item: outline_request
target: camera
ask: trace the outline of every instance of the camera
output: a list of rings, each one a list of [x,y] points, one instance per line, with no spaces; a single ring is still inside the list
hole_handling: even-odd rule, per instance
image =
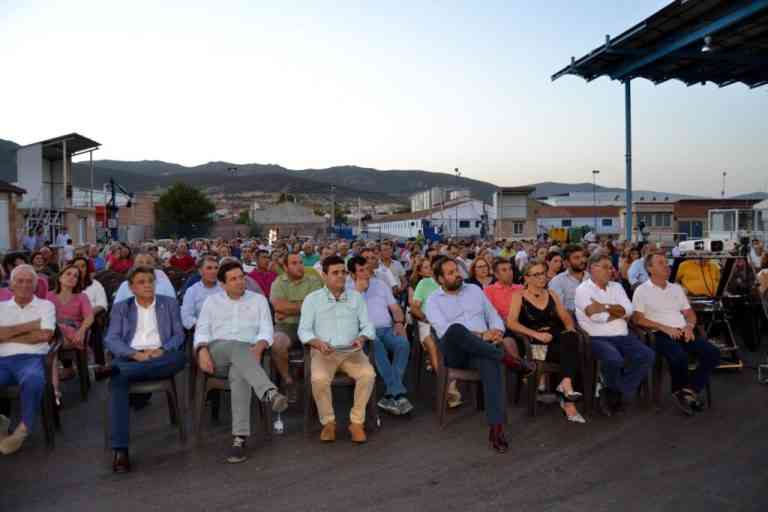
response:
[[[720,253],[729,252],[734,249],[736,244],[732,241],[728,241],[708,239],[703,239],[701,240],[688,240],[680,242],[678,246],[681,254],[704,253]]]

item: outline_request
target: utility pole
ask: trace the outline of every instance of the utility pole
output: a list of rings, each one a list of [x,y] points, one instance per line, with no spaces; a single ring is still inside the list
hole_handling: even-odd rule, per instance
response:
[[[598,170],[592,170],[593,178],[593,202],[594,224],[594,234],[597,239],[597,232],[598,228],[597,223],[597,212],[596,189],[596,181],[597,175],[601,172]]]
[[[457,201],[456,208],[456,219],[455,232],[454,236],[458,238],[459,230],[459,205]],[[461,176],[461,172],[460,174],[459,168],[455,168],[454,171],[456,178],[457,189],[458,191],[459,183],[459,179]]]
[[[331,192],[331,205],[330,220],[330,224],[331,232],[334,232],[335,224],[335,186],[332,184],[330,188]]]

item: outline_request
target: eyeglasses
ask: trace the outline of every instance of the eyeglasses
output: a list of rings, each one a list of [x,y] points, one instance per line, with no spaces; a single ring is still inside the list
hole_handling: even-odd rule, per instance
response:
[[[535,273],[527,274],[528,277],[537,278],[546,276],[546,273],[544,272],[537,272]]]

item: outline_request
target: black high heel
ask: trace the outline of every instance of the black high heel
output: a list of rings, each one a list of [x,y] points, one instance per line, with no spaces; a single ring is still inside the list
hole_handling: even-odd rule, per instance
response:
[[[503,429],[503,425],[499,424],[490,427],[489,434],[489,443],[490,447],[499,453],[504,453],[508,450],[509,446],[506,440],[505,435]]]
[[[572,403],[576,403],[582,400],[583,396],[580,392],[573,391],[569,393],[564,392],[562,388],[559,385],[555,390],[555,392],[561,401]]]

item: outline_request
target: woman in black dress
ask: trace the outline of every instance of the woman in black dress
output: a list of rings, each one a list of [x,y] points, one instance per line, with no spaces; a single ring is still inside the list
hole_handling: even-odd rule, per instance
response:
[[[506,323],[511,331],[528,336],[532,339],[532,358],[560,364],[562,379],[556,389],[562,410],[570,422],[587,423],[577,410],[575,404],[582,398],[582,394],[574,390],[574,382],[580,381],[580,368],[579,339],[574,327],[574,320],[561,303],[557,295],[546,289],[547,266],[544,262],[537,261],[527,264],[523,271],[525,289],[513,295],[509,314]]]

